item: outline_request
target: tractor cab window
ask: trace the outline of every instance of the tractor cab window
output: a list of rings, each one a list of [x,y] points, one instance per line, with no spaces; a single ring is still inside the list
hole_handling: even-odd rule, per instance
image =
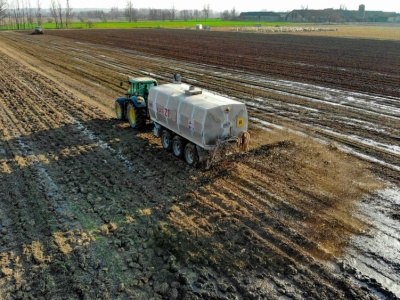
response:
[[[154,82],[142,82],[144,83],[139,83],[138,93],[146,98],[147,98],[148,94],[149,94],[150,88],[156,85]]]
[[[143,83],[138,83],[138,92],[141,96],[143,93],[143,92],[145,84]]]
[[[147,84],[147,85],[149,89],[154,86],[156,86],[156,83],[155,82],[151,82]]]
[[[137,83],[133,83],[131,82],[128,90],[128,94],[133,95],[136,93],[137,93],[138,88],[137,87]]]

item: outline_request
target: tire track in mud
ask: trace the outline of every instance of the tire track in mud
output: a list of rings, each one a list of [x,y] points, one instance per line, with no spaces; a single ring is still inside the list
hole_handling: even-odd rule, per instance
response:
[[[1,121],[3,132],[2,138],[7,155],[4,159],[8,167],[8,172],[2,173],[2,186],[3,196],[2,207],[7,210],[6,214],[10,219],[5,236],[1,240],[7,246],[13,246],[9,249],[1,249],[3,258],[2,263],[2,296],[7,298],[13,295],[24,298],[27,294],[52,296],[45,282],[51,285],[61,283],[58,277],[52,276],[47,270],[51,260],[59,255],[58,251],[53,249],[56,243],[61,250],[63,238],[61,230],[67,232],[76,232],[74,240],[83,235],[75,231],[81,226],[74,219],[65,203],[65,196],[61,191],[46,168],[49,161],[47,157],[35,149],[38,141],[34,133],[60,126],[57,119],[53,119],[44,112],[43,108],[48,108],[44,100],[27,85],[21,78],[29,79],[32,74],[22,69],[10,59],[4,67],[1,78],[2,88],[9,88],[10,93],[2,91],[0,98],[3,112]],[[12,132],[6,129],[12,124]]]
[[[310,218],[310,224],[324,222],[331,225],[331,221],[322,214],[318,214],[320,220],[311,219],[313,213],[306,210],[297,210],[293,205],[297,201],[289,200],[291,205],[281,205],[279,197],[272,195],[266,196],[260,186],[244,189],[243,182],[236,177],[235,170],[227,178],[219,179],[205,188],[200,189],[189,195],[173,208],[170,217],[177,227],[190,232],[195,236],[206,236],[204,242],[201,238],[195,239],[194,244],[186,247],[195,249],[194,253],[199,253],[200,257],[192,258],[200,260],[208,258],[208,263],[225,274],[233,274],[232,269],[243,272],[247,279],[237,283],[237,288],[245,290],[244,298],[251,297],[251,285],[259,278],[265,279],[271,270],[280,270],[272,280],[282,288],[277,291],[266,289],[259,287],[257,294],[267,297],[274,297],[283,294],[289,297],[296,295],[333,298],[338,297],[348,297],[353,293],[362,293],[359,291],[355,292],[351,284],[332,275],[332,270],[326,269],[313,258],[303,250],[315,254],[319,252],[316,256],[329,256],[325,249],[319,247],[320,237],[304,236],[301,229],[293,230],[296,226],[301,226],[305,218]],[[317,291],[311,288],[305,294],[302,288],[308,284],[308,280],[313,282],[321,288]],[[210,244],[214,250],[207,250],[201,246],[205,244]],[[295,214],[301,221],[290,221]],[[280,274],[290,277],[290,281],[285,281]],[[264,205],[265,200],[269,202],[270,209]],[[333,228],[326,227],[328,234]],[[180,241],[185,240],[185,236],[181,235]],[[339,244],[333,247],[340,248]],[[260,201],[262,205],[254,201]]]
[[[21,100],[15,97],[11,98],[10,95],[5,95],[4,99],[8,100],[11,105],[4,105],[8,111],[10,107],[16,108],[13,117],[14,122],[19,124],[17,127],[21,128],[19,135],[12,135],[10,144],[18,144],[17,149],[10,150],[11,155],[17,155],[19,152],[18,163],[23,166],[16,166],[15,168],[11,168],[11,181],[19,182],[20,180],[14,178],[14,173],[18,171],[19,167],[23,168],[23,174],[27,173],[32,176],[25,175],[28,181],[27,189],[23,189],[23,196],[13,191],[11,194],[12,196],[10,200],[13,201],[20,199],[28,198],[26,202],[31,203],[33,200],[36,205],[32,206],[28,209],[33,209],[33,212],[41,212],[39,216],[34,215],[29,218],[23,215],[24,216],[19,218],[22,220],[39,220],[46,224],[44,220],[51,219],[51,216],[61,216],[64,222],[66,214],[69,214],[69,207],[63,205],[66,200],[53,180],[50,176],[48,170],[44,169],[44,165],[38,163],[33,153],[42,150],[37,148],[40,144],[49,141],[49,146],[54,145],[53,142],[61,141],[65,139],[65,135],[60,136],[54,135],[47,136],[49,130],[53,130],[59,127],[58,120],[63,118],[48,119],[47,114],[39,113],[44,111],[36,108],[40,106],[41,98],[39,97],[35,97],[35,94],[31,92],[28,97],[23,97],[23,92],[18,96],[23,98],[25,102],[20,105]],[[34,226],[33,232],[40,235],[39,236],[27,234],[27,240],[40,240],[44,237],[52,235],[52,231],[54,224],[49,228],[43,229],[42,237],[39,228]],[[35,200],[30,197],[33,192],[36,184],[42,187],[43,191],[37,195],[37,199],[46,199],[49,203],[50,209],[45,209],[42,207],[34,208],[38,205],[46,206],[46,204],[40,201],[36,202]],[[27,78],[31,77],[21,70],[17,70],[20,71],[14,75],[10,74],[6,74],[3,78],[18,78],[17,74]],[[60,222],[59,226],[62,226],[66,233],[67,232],[73,230],[71,224],[73,221],[66,222],[66,227]],[[36,125],[43,126],[45,123],[49,127],[45,128],[42,127],[43,135],[35,135],[38,131]],[[12,87],[20,85],[20,80],[11,84]],[[58,246],[69,248],[64,245],[59,244],[63,242],[62,235],[61,237]],[[30,290],[38,281],[33,280],[29,288]],[[35,179],[34,173],[36,173],[39,182],[35,182],[34,177]],[[18,65],[13,65],[13,68],[6,67],[5,70],[10,69],[14,69]],[[16,244],[29,244],[29,242],[19,242]],[[42,275],[38,277],[39,282],[43,279]],[[37,114],[32,114],[32,110],[36,110]],[[22,253],[26,254],[26,248],[24,248]],[[19,103],[14,107],[12,105],[16,103]],[[60,111],[60,105],[56,108]],[[7,124],[10,118],[4,122]],[[12,215],[12,213],[8,213],[7,215]],[[35,225],[34,222],[29,225]],[[20,140],[24,139],[25,143]],[[42,117],[41,120],[37,116]],[[40,143],[36,143],[39,139]],[[21,189],[17,186],[17,190]],[[18,233],[18,229],[14,231]],[[1,190],[8,190],[5,188]],[[29,215],[29,212],[25,214]],[[56,224],[59,222],[53,222]],[[42,263],[44,261],[38,261]],[[18,222],[13,223],[18,224]],[[64,112],[59,113],[63,114]]]
[[[269,73],[275,76],[303,81],[318,82],[322,84],[361,90],[376,91],[396,94],[398,90],[394,84],[398,81],[398,75],[396,71],[398,64],[397,54],[399,45],[395,42],[387,41],[361,40],[321,37],[308,37],[292,35],[265,35],[215,32],[196,32],[185,30],[149,30],[115,30],[109,31],[95,30],[90,32],[78,31],[52,31],[51,34],[109,46],[111,45],[162,56],[168,56],[178,60],[188,60],[199,63],[209,62],[214,65],[222,65],[228,68],[239,66],[251,72]],[[140,44],[128,44],[127,40],[141,40]],[[371,81],[382,83],[371,86]],[[381,48],[384,42],[386,47]]]
[[[234,162],[232,167],[219,169],[206,173],[188,168],[184,163],[173,158],[172,154],[163,152],[149,130],[142,133],[131,131],[127,125],[115,121],[45,77],[36,75],[31,94],[41,94],[20,107],[5,104],[6,110],[14,112],[15,119],[26,121],[33,111],[40,113],[42,104],[48,109],[41,117],[31,115],[33,125],[17,121],[16,127],[24,129],[23,141],[31,150],[28,155],[44,155],[49,161],[44,167],[66,199],[75,219],[84,227],[84,232],[75,232],[72,237],[64,231],[52,238],[58,238],[57,255],[50,251],[37,258],[46,261],[46,255],[58,258],[51,265],[50,278],[66,288],[60,291],[52,289],[50,284],[41,287],[49,296],[60,296],[67,292],[73,297],[114,297],[121,296],[137,298],[162,297],[172,299],[179,297],[212,298],[296,297],[325,299],[374,298],[373,284],[350,283],[334,263],[330,264],[313,257],[330,257],[333,250],[340,251],[340,238],[358,231],[358,224],[348,224],[339,218],[341,210],[327,201],[327,195],[307,189],[293,177],[299,170],[294,168],[299,161],[285,158],[285,153],[291,151],[290,145],[282,144],[262,148],[243,158],[246,163]],[[339,234],[338,245],[323,244],[332,236],[313,234],[311,225],[319,221],[327,223],[326,232],[333,233],[337,229],[350,231]],[[9,77],[35,77],[32,71],[24,72],[14,64],[15,73]],[[18,130],[13,125],[9,132],[16,132],[9,143],[17,143]],[[40,287],[49,274],[44,271],[36,281]],[[315,216],[310,207],[327,210]],[[73,75],[66,68],[65,73],[77,80],[84,73]],[[10,86],[19,85],[28,81],[11,80]],[[34,243],[28,243],[28,251],[33,253]],[[52,63],[57,67],[56,59],[50,56]],[[63,251],[72,253],[69,260]],[[61,116],[50,113],[52,108]],[[284,173],[292,168],[294,173]],[[29,287],[37,292],[35,285]],[[273,160],[269,166],[264,163]],[[382,293],[391,294],[383,289]]]

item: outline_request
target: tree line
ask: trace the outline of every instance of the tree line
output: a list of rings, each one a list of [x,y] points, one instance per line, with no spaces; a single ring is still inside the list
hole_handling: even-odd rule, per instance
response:
[[[112,7],[109,11],[99,10],[80,11],[75,16],[82,22],[89,19],[90,20],[97,19],[103,22],[114,21],[122,21],[135,22],[141,20],[146,21],[144,20],[152,21],[156,20],[169,21],[178,20],[202,19],[200,18],[208,19],[211,14],[211,10],[210,5],[205,5],[202,10],[194,9],[196,10],[176,10],[174,6],[169,9],[164,9],[142,8],[138,9],[134,7],[132,1],[128,0],[125,9],[120,9],[117,7]]]
[[[135,22],[139,20],[147,20],[151,21],[160,20],[164,21],[183,20],[206,20],[211,17],[220,17],[224,20],[233,20],[238,18],[234,7],[231,11],[227,10],[221,13],[213,14],[210,4],[203,5],[203,9],[185,10],[176,10],[173,4],[170,9],[154,9],[150,8],[142,9],[135,8],[132,0],[127,0],[125,8],[121,9],[117,7],[113,7],[109,10],[99,10],[101,9],[75,11],[70,5],[70,0],[63,0],[66,2],[61,2],[61,0],[51,0],[49,8],[43,8],[41,0],[0,0],[0,25],[9,29],[26,29],[41,25],[45,23],[55,23],[55,28],[68,28],[74,19],[76,19],[83,23],[89,23],[95,20],[99,20],[103,22],[114,21],[122,21]],[[31,1],[35,1],[33,5]]]
[[[56,28],[68,28],[72,22],[74,14],[70,4],[69,0],[66,0],[64,7],[60,0],[51,0],[49,9],[45,9],[42,7],[41,0],[36,0],[34,6],[32,6],[31,0],[13,0],[9,3],[5,0],[0,0],[0,25],[9,29],[25,29],[32,28],[36,26],[40,26],[44,23],[55,23]]]

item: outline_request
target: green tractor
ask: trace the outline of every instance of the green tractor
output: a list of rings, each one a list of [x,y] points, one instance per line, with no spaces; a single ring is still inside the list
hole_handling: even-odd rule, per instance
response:
[[[33,29],[35,30],[31,33],[32,35],[43,34],[43,31],[41,26],[37,26]]]
[[[147,104],[148,97],[149,91],[151,87],[157,86],[157,82],[155,79],[148,77],[139,77],[135,78],[129,78],[128,82],[129,86],[125,97],[120,97],[116,99],[115,104],[115,110],[118,120],[128,120],[131,127],[138,129],[142,128],[146,124],[146,120],[149,119],[149,114]],[[120,87],[124,84],[121,82]]]

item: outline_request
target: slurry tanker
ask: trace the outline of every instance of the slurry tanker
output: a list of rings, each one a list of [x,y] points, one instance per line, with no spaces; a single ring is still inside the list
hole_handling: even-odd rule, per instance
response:
[[[248,116],[245,104],[222,96],[211,93],[181,82],[179,74],[175,74],[173,83],[158,85],[157,80],[147,77],[129,78],[129,88],[125,97],[116,98],[115,108],[118,119],[122,120],[127,119],[133,128],[140,129],[145,125],[147,118],[153,123],[153,131],[155,136],[160,138],[162,147],[179,158],[184,158],[187,164],[195,166],[201,163],[205,164],[206,168],[210,167],[213,162],[222,158],[230,152],[246,151],[249,143],[250,136],[248,132]]]

